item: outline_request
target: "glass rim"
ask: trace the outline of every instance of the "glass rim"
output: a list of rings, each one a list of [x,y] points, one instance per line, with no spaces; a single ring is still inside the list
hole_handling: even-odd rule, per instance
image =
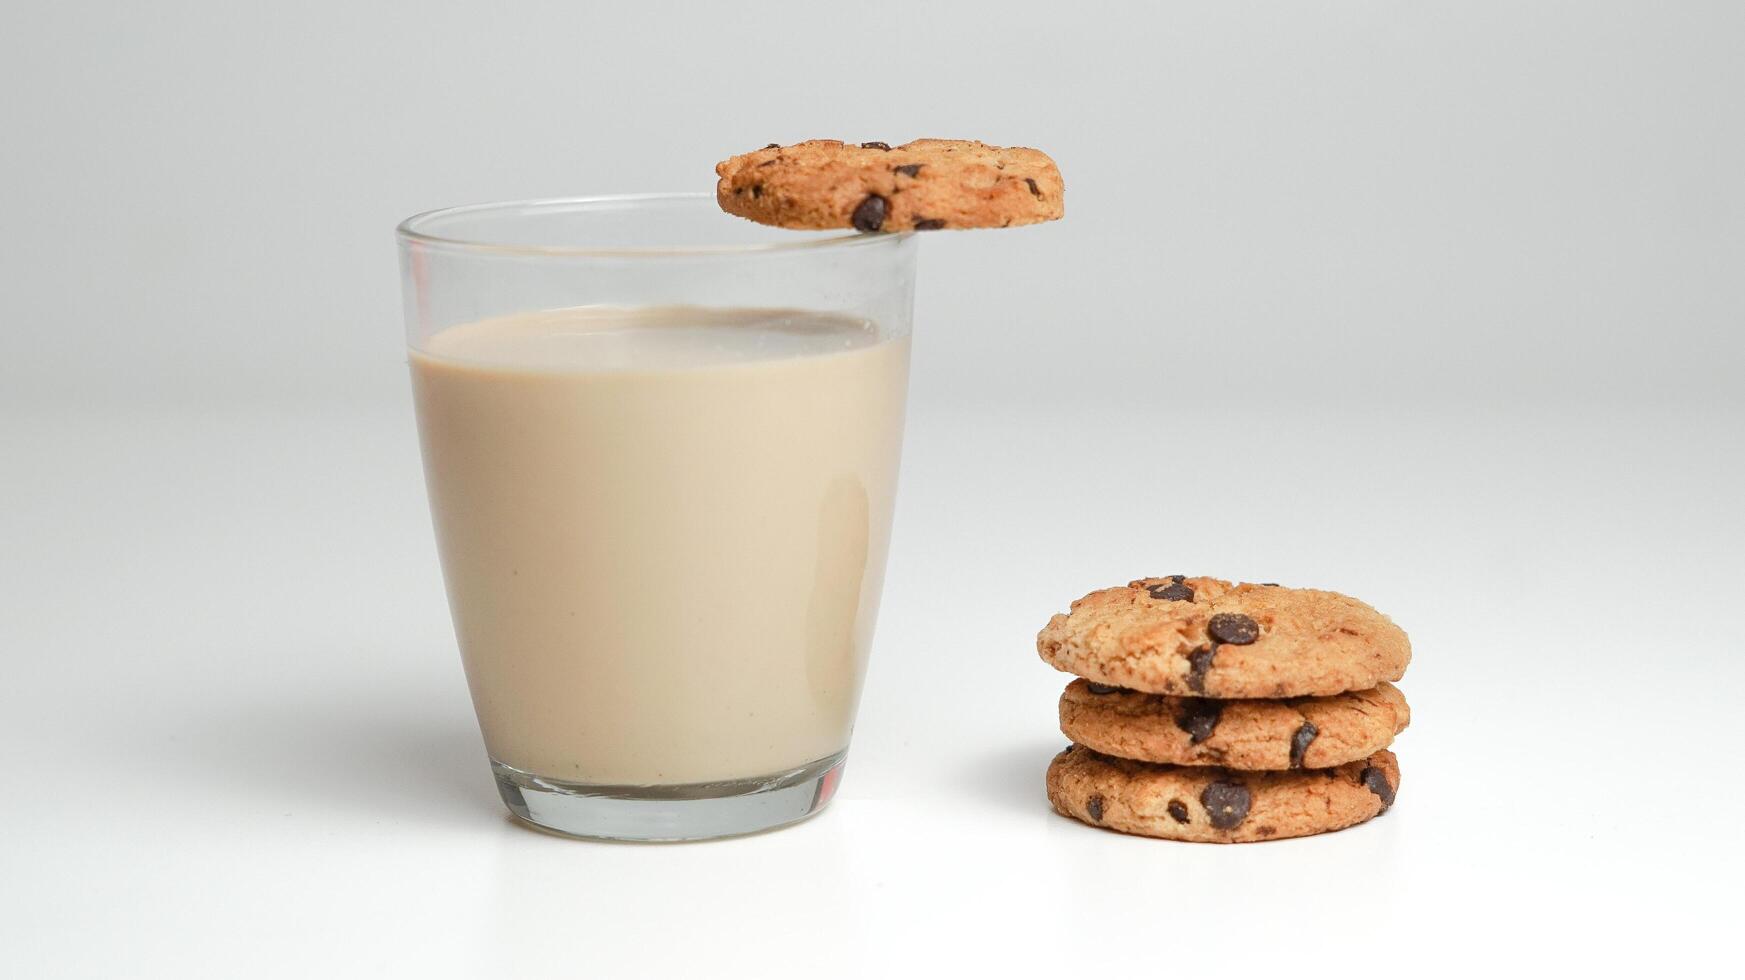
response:
[[[587,210],[609,206],[646,206],[664,203],[715,203],[715,195],[707,192],[654,192],[508,200],[453,206],[423,211],[401,221],[394,230],[400,242],[486,254],[562,257],[615,258],[727,257],[855,247],[903,241],[915,232],[873,233],[851,232],[792,241],[692,246],[561,246],[496,242],[437,234],[422,230],[422,226],[451,217],[484,214],[495,211],[528,211]]]

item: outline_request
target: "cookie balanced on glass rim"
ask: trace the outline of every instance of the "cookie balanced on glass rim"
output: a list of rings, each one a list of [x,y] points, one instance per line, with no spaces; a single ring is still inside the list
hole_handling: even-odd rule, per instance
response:
[[[895,146],[882,142],[852,144],[819,138],[787,146],[775,144],[718,163],[717,201],[724,211],[764,224],[799,230],[853,229],[865,232],[895,232],[1008,227],[1054,220],[1064,216],[1064,184],[1058,167],[1045,152],[1027,147],[998,147],[972,140],[921,139]]]
[[[1069,613],[1055,615],[1037,636],[1037,652],[1050,666],[1100,684],[1157,694],[1217,698],[1291,698],[1367,690],[1402,677],[1412,653],[1407,635],[1387,617],[1366,604],[1336,592],[1230,582],[1214,578],[1174,575],[1132,581],[1128,585],[1095,591],[1072,603]]]

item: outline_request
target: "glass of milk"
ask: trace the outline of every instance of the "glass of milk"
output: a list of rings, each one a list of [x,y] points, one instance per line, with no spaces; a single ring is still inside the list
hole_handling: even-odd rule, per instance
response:
[[[846,756],[880,600],[904,422],[916,249],[912,234],[793,233],[721,214],[710,195],[654,195],[517,202],[440,210],[410,218],[398,228],[412,383],[430,502],[458,646],[497,786],[518,818],[569,836],[634,840],[686,840],[747,833],[792,823],[819,811],[833,796]]]

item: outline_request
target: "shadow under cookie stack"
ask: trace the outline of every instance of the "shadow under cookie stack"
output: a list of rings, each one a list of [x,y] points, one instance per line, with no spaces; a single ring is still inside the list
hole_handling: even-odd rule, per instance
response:
[[[1401,776],[1389,744],[1409,722],[1409,707],[1394,685],[1410,662],[1410,641],[1390,619],[1363,603],[1339,593],[1172,575],[1090,593],[1050,621],[1037,637],[1038,653],[1056,669],[1077,675],[1059,701],[1060,728],[1073,743],[1054,758],[1047,772],[1047,794],[1056,811],[1086,823],[1131,834],[1188,841],[1240,843],[1327,833],[1365,822],[1392,806]]]

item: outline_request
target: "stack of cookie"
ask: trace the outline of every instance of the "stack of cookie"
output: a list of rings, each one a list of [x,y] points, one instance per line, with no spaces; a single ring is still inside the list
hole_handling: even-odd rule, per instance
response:
[[[1409,721],[1409,707],[1395,686],[1410,660],[1410,641],[1392,621],[1366,604],[1338,593],[1172,575],[1091,593],[1051,620],[1038,636],[1038,652],[1054,668],[1077,675],[1059,699],[1061,730],[1074,742],[1049,765],[1046,790],[1055,810],[1087,823],[1137,835],[1203,842],[1248,842],[1329,832],[1364,822],[1392,806],[1401,775],[1388,746]]]

